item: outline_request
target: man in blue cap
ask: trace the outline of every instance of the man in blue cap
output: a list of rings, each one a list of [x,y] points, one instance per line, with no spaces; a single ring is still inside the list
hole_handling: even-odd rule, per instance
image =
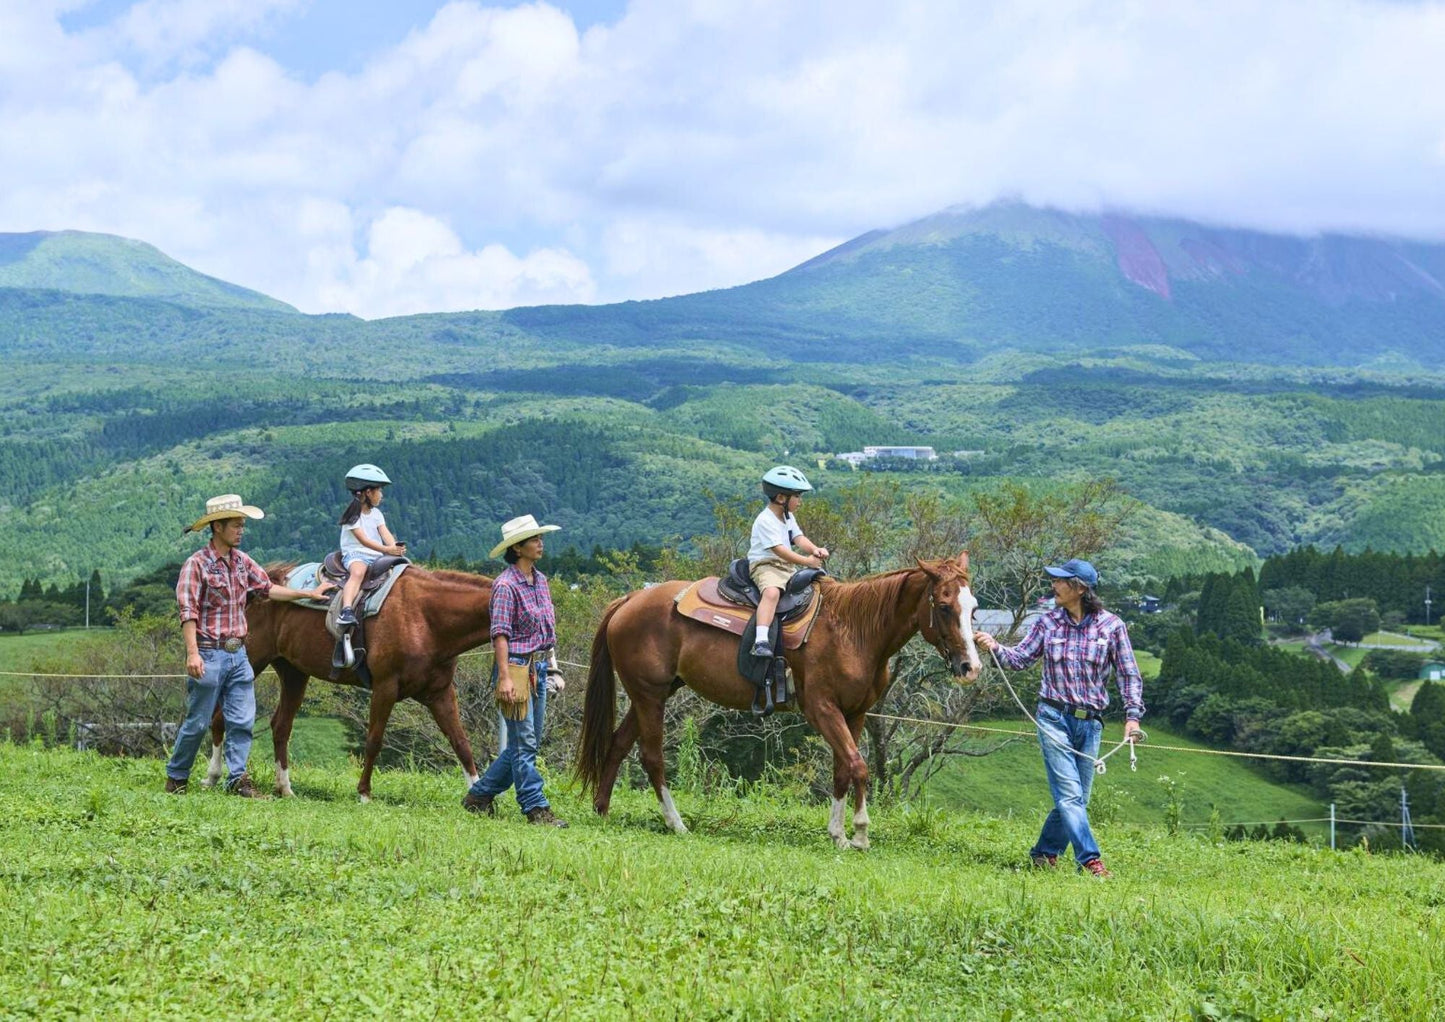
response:
[[[1013,670],[1026,669],[1041,657],[1045,660],[1035,720],[1054,805],[1030,854],[1033,866],[1052,869],[1067,846],[1072,845],[1079,867],[1100,878],[1108,876],[1086,815],[1102,731],[1102,715],[1109,701],[1106,683],[1112,672],[1125,709],[1125,739],[1137,740],[1141,733],[1138,723],[1144,712],[1141,677],[1124,622],[1103,608],[1095,592],[1099,573],[1090,562],[1077,558],[1044,569],[1052,579],[1056,608],[1035,620],[1022,642],[1013,647],[1002,647],[989,633],[978,633],[980,643],[995,653],[1002,665]]]

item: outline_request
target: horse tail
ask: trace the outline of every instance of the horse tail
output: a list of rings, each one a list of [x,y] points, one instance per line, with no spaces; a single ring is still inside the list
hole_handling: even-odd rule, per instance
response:
[[[599,787],[605,765],[610,754],[616,718],[616,680],[607,639],[608,627],[613,616],[629,597],[623,596],[609,604],[596,631],[592,645],[587,688],[585,695],[582,724],[574,766],[574,770],[585,791]]]

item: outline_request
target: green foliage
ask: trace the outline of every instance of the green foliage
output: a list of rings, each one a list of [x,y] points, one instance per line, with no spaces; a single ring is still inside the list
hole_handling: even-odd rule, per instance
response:
[[[1062,1003],[1077,1015],[1427,1018],[1445,995],[1439,966],[1441,865],[1415,856],[1345,855],[1285,842],[1221,846],[1130,826],[1112,832],[1108,860],[1120,889],[1102,889],[1068,869],[1037,876],[1018,872],[1037,820],[873,807],[873,853],[840,856],[822,834],[827,810],[767,795],[676,796],[694,835],[682,840],[661,833],[652,792],[620,791],[606,820],[565,791],[553,803],[573,825],[564,833],[526,826],[513,811],[491,821],[461,812],[457,778],[392,770],[385,798],[357,807],[347,771],[297,764],[291,778],[306,797],[261,805],[198,789],[180,799],[161,794],[159,763],[0,745],[0,925],[0,1000],[10,1012],[34,1017],[174,1014],[176,1006],[203,1003],[214,1014],[448,1016],[461,1004],[481,1016],[1030,1018],[1054,1015]],[[790,880],[780,886],[758,863]]]
[[[1330,629],[1335,642],[1350,643],[1359,643],[1365,635],[1378,630],[1380,626],[1380,616],[1375,601],[1370,598],[1358,598],[1320,603],[1310,614],[1309,621],[1316,626]]]

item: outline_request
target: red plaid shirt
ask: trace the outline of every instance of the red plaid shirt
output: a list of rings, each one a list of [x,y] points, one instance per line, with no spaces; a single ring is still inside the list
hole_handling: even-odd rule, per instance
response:
[[[490,602],[490,635],[494,639],[499,635],[507,637],[509,655],[522,655],[553,647],[555,643],[555,615],[546,575],[533,568],[534,581],[529,582],[514,565],[510,565],[494,579]]]
[[[196,621],[198,639],[218,643],[230,638],[245,638],[248,630],[245,612],[248,594],[257,591],[263,596],[268,594],[272,584],[266,572],[244,552],[233,548],[228,557],[219,557],[211,543],[207,544],[188,558],[181,569],[176,592],[181,622]]]
[[[1013,670],[1025,669],[1042,657],[1044,662],[1040,695],[1073,706],[1103,711],[1110,703],[1106,683],[1112,672],[1128,718],[1137,720],[1143,716],[1142,679],[1124,621],[1109,611],[1101,611],[1087,615],[1076,624],[1064,608],[1057,608],[1036,619],[1022,641],[1014,647],[998,647],[997,654],[1003,665]]]

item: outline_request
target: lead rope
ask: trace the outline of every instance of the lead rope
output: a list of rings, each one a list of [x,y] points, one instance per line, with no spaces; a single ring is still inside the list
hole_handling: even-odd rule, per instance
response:
[[[1130,765],[1131,771],[1137,772],[1137,760],[1135,741],[1125,738],[1102,756],[1096,757],[1068,745],[1040,727],[1037,721],[1024,704],[1009,681],[1007,673],[1001,664],[994,649],[990,648],[989,652],[994,664],[1008,691],[1018,707],[1033,725],[1037,734],[1078,757],[1092,762],[1096,774],[1103,775],[1107,770],[1106,760],[1126,745],[1129,747]],[[1141,730],[1139,734],[1141,740],[1148,737]]]

